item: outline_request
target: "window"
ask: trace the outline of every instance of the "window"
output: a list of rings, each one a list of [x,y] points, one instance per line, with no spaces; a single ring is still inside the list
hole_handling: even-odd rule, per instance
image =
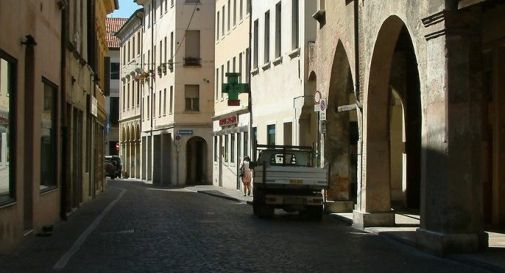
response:
[[[242,84],[243,80],[243,78],[244,78],[242,74],[243,69],[242,71],[243,62],[242,57],[243,59],[243,53],[239,53],[239,71],[240,77],[239,75],[239,80]]]
[[[234,74],[237,70],[236,69],[236,57],[233,57],[232,62],[232,71]]]
[[[157,4],[157,0],[153,0],[152,14],[153,26],[156,22],[156,14]]]
[[[152,112],[152,118],[155,119],[156,113],[156,101],[157,103],[156,97],[157,99],[156,95],[156,91],[153,91],[153,96],[152,109],[153,107]]]
[[[174,32],[171,32],[170,37],[170,59],[173,64],[174,54]]]
[[[128,40],[127,47],[127,61],[130,62],[131,58],[131,40]]]
[[[147,105],[146,109],[147,113],[146,117],[147,115],[147,120],[149,120],[150,116],[150,97],[148,94],[147,99]]]
[[[242,20],[243,18],[243,0],[239,0],[240,5],[239,8],[239,19]]]
[[[253,64],[254,68],[257,68],[258,66],[258,48],[259,44],[258,39],[258,20],[255,20],[254,23],[254,55]]]
[[[174,96],[173,91],[173,86],[170,86],[170,98],[169,113],[172,114],[173,112],[173,94]]]
[[[299,0],[293,0],[292,3],[292,48],[293,50],[298,48],[299,46]]]
[[[267,11],[265,14],[264,36],[264,63],[268,63],[270,59],[269,53],[270,39],[270,11]]]
[[[216,40],[219,40],[220,36],[220,13],[218,10],[217,14],[216,27]]]
[[[16,60],[5,54],[0,49],[0,97],[2,101],[0,104],[0,116],[2,120],[0,124],[0,200],[0,204],[11,201],[15,198],[15,157],[15,147],[16,143],[15,132],[14,130],[16,121],[15,111],[9,111],[12,109],[16,109],[15,105],[16,89]]]
[[[140,85],[141,84],[137,83],[137,107],[139,107],[140,103],[140,92],[141,94],[140,89]]]
[[[167,13],[168,9],[168,4],[167,0],[163,0],[165,1],[165,13]]]
[[[201,2],[198,0],[185,0],[185,3],[188,4],[196,4]]]
[[[267,128],[267,145],[275,145],[275,137],[276,133],[275,126],[274,124],[272,125],[268,125]]]
[[[140,37],[141,33],[139,31],[137,34],[137,54],[138,56],[141,52],[141,35]]]
[[[284,140],[283,145],[292,145],[292,122],[287,122],[285,123],[284,124],[284,129],[283,127],[284,135]]]
[[[250,14],[251,10],[251,5],[250,1],[252,0],[247,0],[247,5],[246,10],[247,8],[247,14]]]
[[[224,65],[221,65],[221,85],[219,86],[220,90],[220,93],[222,99],[223,97],[222,86],[224,83]]]
[[[136,38],[137,37],[133,36],[132,47],[132,58],[136,57],[135,56],[135,51],[136,53],[135,48],[136,44],[135,40]]]
[[[228,8],[227,12],[228,10],[227,17],[227,30],[230,31],[230,27],[231,13],[230,15],[231,11],[231,0],[228,0]]]
[[[165,87],[163,97],[163,113],[164,117],[166,115],[166,111],[167,97],[167,91]]]
[[[110,97],[110,112],[109,119],[112,126],[118,126],[119,124],[119,98],[117,97]]]
[[[147,22],[147,28],[151,27],[150,26],[150,6],[148,3],[146,10],[147,11],[146,14],[145,18]]]
[[[111,79],[114,79],[118,80],[120,72],[119,63],[110,63]]]
[[[235,134],[231,134],[230,137],[231,138],[230,143],[231,144],[230,147],[230,162],[233,163],[235,162]]]
[[[236,25],[237,5],[237,0],[234,0],[233,5],[233,23],[234,27]]]
[[[246,74],[245,72],[246,77],[245,78],[245,82],[247,83],[249,82],[250,68],[250,59],[249,61],[250,52],[249,47],[247,50],[246,48],[245,65],[246,66],[245,68]]]
[[[164,59],[163,63],[165,64],[165,67],[168,59],[167,58],[167,36],[165,36],[164,39]]]
[[[131,101],[131,108],[134,108],[135,104],[135,81],[132,81],[131,84],[131,96],[132,94]]]
[[[130,107],[130,84],[128,81],[127,88],[127,101],[126,106],[127,104],[127,109],[131,108]]]
[[[126,101],[126,86],[124,82],[123,83],[123,90],[122,94],[123,92],[122,96],[123,100],[122,101],[122,111],[124,112],[126,108],[125,99]]]
[[[281,24],[282,20],[281,15],[282,9],[281,2],[279,2],[276,6],[276,23],[275,28],[276,32],[275,43],[275,57],[277,58],[281,56],[281,42],[282,40],[281,35],[282,37],[281,30],[282,32]]]
[[[185,111],[196,112],[200,111],[199,110],[199,85],[185,85]]]
[[[200,65],[200,30],[188,30],[186,31],[185,52],[185,65]]]
[[[257,127],[253,127],[252,130],[251,135],[252,133],[251,138],[252,158],[251,158],[253,161],[256,160],[256,155],[254,151],[256,151],[257,137]]]
[[[215,85],[216,83],[215,90],[215,100],[219,99],[218,98],[219,86],[220,86],[219,79],[219,68],[217,68],[216,71],[216,78],[215,83],[216,81]]]
[[[162,92],[160,89],[159,93],[159,97],[158,95],[159,99],[157,100],[159,100],[158,107],[158,116],[161,117],[162,115]]]
[[[224,5],[221,11],[222,16],[223,14],[223,19],[221,27],[221,35],[225,36],[224,35],[224,25],[225,21],[224,16],[225,18],[224,9],[225,6]]]
[[[121,48],[121,50],[123,54],[123,65],[127,64],[126,63],[126,45],[123,45]]]
[[[57,137],[58,131],[56,126],[57,124],[57,86],[43,77],[44,93],[43,109],[41,117],[41,128],[40,165],[40,190],[43,191],[56,187],[57,183],[56,179],[57,159],[56,157],[57,153]]]

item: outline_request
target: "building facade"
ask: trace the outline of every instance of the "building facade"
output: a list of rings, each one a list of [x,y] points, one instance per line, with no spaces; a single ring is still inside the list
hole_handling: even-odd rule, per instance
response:
[[[215,1],[208,0],[200,1],[180,0],[176,1],[160,0],[137,0],[144,8],[142,65],[138,74],[147,76],[141,82],[142,98],[141,153],[142,159],[141,178],[154,184],[177,185],[210,184],[212,180],[212,126],[214,87],[214,25],[208,22],[214,22]]]
[[[120,66],[120,49],[121,43],[118,37],[115,36],[116,32],[123,26],[127,19],[125,18],[107,18],[106,21],[107,42],[108,46],[108,53],[105,59],[105,63],[106,81],[105,86],[107,121],[105,128],[106,133],[105,152],[106,155],[119,155],[119,110]]]
[[[223,84],[228,84],[227,73],[239,73],[239,83],[249,83],[250,68],[249,64],[250,56],[249,44],[250,28],[250,1],[242,0],[217,0],[216,4],[215,17],[215,72],[213,134],[213,184],[219,186],[232,189],[241,189],[241,182],[238,175],[240,163],[244,156],[250,156],[250,124],[249,95],[246,87],[238,97],[239,101],[238,105],[232,106],[228,105],[228,94],[223,89]]]
[[[0,252],[11,251],[27,234],[41,232],[43,227],[52,225],[60,219],[64,219],[83,202],[94,197],[96,193],[104,190],[103,167],[103,132],[97,124],[103,124],[105,117],[103,94],[99,90],[104,86],[96,83],[99,77],[104,78],[93,65],[104,55],[95,53],[95,48],[88,45],[95,45],[105,37],[99,36],[93,31],[105,25],[105,13],[110,12],[118,6],[114,1],[64,1],[52,1],[31,0],[20,3],[13,1],[2,1],[0,5],[0,20],[4,36],[0,40],[0,221]],[[94,20],[95,16],[104,20]]]
[[[314,15],[318,22],[317,40],[314,61],[308,66],[317,79],[317,89],[328,103],[325,115],[327,131],[322,138],[324,161],[330,165],[343,167],[335,175],[342,177],[339,181],[339,201],[355,201],[353,223],[359,227],[395,225],[394,212],[406,209],[419,211],[421,221],[416,233],[418,247],[440,253],[474,251],[486,247],[488,243],[486,228],[500,229],[504,227],[505,211],[503,206],[505,178],[497,166],[503,163],[503,137],[498,128],[503,127],[503,96],[499,94],[505,87],[502,77],[505,65],[504,43],[505,31],[498,25],[505,25],[504,17],[505,5],[496,1],[439,1],[419,2],[389,1],[330,1],[318,0],[318,10]],[[357,183],[355,190],[351,187],[346,170],[351,169],[356,163]],[[356,118],[359,131],[357,139],[352,143],[348,134],[353,134],[352,115]]]
[[[316,113],[314,111],[314,100],[315,80],[309,80],[308,72],[309,47],[316,39],[316,22],[310,17],[316,10],[316,1],[289,1],[285,0],[277,1],[271,1],[255,1],[252,5],[252,38],[251,87],[253,110],[253,139],[257,144],[280,145],[294,145],[311,146],[318,149],[318,137]]]
[[[120,155],[123,165],[123,173],[125,177],[141,179],[141,140],[140,136],[141,120],[141,111],[142,107],[140,100],[142,93],[141,85],[143,80],[142,75],[137,75],[142,63],[143,41],[143,30],[142,25],[144,13],[143,9],[139,9],[126,21],[122,28],[117,31],[116,36],[121,40],[121,48],[119,56],[120,60],[119,91],[120,89],[119,104],[119,115]]]

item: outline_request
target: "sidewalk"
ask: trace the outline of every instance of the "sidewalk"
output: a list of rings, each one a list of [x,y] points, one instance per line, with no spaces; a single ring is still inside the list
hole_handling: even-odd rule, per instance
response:
[[[493,272],[505,272],[505,233],[487,232],[489,235],[489,248],[484,252],[472,254],[458,254],[444,257],[461,263],[468,264],[484,268]],[[419,226],[420,219],[419,215],[398,213],[394,215],[397,226],[393,227],[375,227],[365,228],[365,232],[390,238],[415,247],[416,243],[416,230]],[[208,186],[199,186],[187,187],[186,189],[200,193],[209,195],[234,201],[252,204],[252,197],[244,196],[242,192],[210,185]],[[347,223],[352,225],[352,213],[331,213],[330,217]]]

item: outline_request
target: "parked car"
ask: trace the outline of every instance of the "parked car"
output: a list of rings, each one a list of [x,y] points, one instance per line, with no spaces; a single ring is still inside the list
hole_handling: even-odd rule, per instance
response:
[[[122,166],[120,157],[118,156],[105,156],[106,176],[108,176],[114,179],[117,177],[121,177],[122,170]]]

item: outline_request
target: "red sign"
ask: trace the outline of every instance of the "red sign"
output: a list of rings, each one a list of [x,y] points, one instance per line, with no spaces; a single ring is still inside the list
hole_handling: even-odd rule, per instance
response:
[[[115,145],[116,151],[119,151],[120,146],[119,143],[115,143],[117,144]]]
[[[238,122],[237,116],[231,116],[219,120],[219,124],[221,127],[233,125],[237,124]]]

